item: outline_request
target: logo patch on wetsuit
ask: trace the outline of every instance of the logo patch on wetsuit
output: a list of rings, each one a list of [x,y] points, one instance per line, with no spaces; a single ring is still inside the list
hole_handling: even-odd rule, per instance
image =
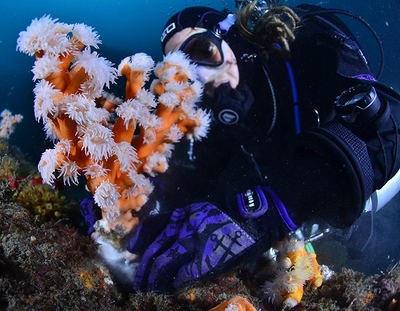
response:
[[[222,109],[218,114],[218,119],[224,124],[229,125],[233,125],[239,122],[239,117],[238,113],[233,110],[229,109]]]
[[[170,24],[163,30],[161,37],[161,42],[163,42],[166,36],[172,31],[176,28],[176,26],[174,22]]]

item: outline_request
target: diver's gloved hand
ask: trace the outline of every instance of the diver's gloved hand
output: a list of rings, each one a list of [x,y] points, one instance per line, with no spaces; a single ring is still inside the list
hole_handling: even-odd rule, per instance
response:
[[[215,89],[214,102],[212,108],[215,114],[216,118],[221,124],[229,126],[235,125],[240,123],[244,121],[246,117],[249,110],[254,102],[254,97],[249,87],[244,83],[239,84],[235,89],[231,87],[228,82],[221,85]]]
[[[128,243],[127,250],[142,257],[135,276],[135,289],[145,291],[169,291],[183,286],[190,282],[211,274],[223,271],[247,257],[266,250],[274,243],[283,238],[288,231],[296,228],[281,201],[271,189],[266,187],[258,187],[253,190],[249,190],[230,199],[227,208],[229,215],[210,203],[198,203],[176,209],[169,218],[164,215],[158,215],[145,220]],[[164,229],[154,230],[161,227]]]

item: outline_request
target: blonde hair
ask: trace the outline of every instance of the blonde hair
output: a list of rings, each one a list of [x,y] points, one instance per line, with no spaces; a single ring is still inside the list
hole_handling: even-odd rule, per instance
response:
[[[275,6],[265,11],[258,19],[254,25],[252,25],[253,21],[251,20],[257,12],[257,0],[255,0],[244,6],[241,10],[237,11],[237,18],[239,30],[247,40],[261,47],[266,57],[268,57],[268,51],[273,50],[277,50],[285,57],[290,57],[290,42],[294,40],[295,38],[294,32],[300,20],[297,14],[290,8],[286,6]]]

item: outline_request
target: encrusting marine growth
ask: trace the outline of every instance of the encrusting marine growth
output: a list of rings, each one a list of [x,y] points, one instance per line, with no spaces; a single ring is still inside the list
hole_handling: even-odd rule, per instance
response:
[[[153,187],[147,176],[166,171],[174,144],[183,137],[200,139],[206,136],[210,120],[208,113],[194,106],[202,93],[202,85],[196,79],[195,69],[183,53],[177,52],[167,55],[162,62],[155,66],[151,57],[143,53],[139,53],[124,59],[116,69],[111,62],[91,51],[91,47],[97,48],[101,42],[96,32],[90,27],[83,24],[68,24],[60,23],[48,16],[33,20],[26,30],[21,32],[17,41],[17,50],[37,57],[32,70],[34,75],[33,79],[38,81],[35,87],[34,113],[37,120],[42,120],[48,138],[58,141],[53,149],[47,149],[42,155],[38,168],[45,183],[52,184],[55,180],[55,170],[67,185],[78,184],[78,176],[82,174],[86,177],[86,187],[94,196],[95,202],[101,207],[103,218],[99,223],[101,228],[109,230],[122,225],[126,233],[138,224],[138,218],[132,215],[132,210],[137,211],[144,205]],[[103,96],[103,89],[116,81],[118,74],[126,77],[126,92],[124,103],[111,96]],[[149,90],[144,89],[144,85],[153,69],[158,78],[153,81]]]

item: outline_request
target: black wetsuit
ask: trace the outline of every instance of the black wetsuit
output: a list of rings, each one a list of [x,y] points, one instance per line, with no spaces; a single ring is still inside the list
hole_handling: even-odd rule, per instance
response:
[[[189,158],[190,142],[183,142],[176,146],[176,150],[170,162],[170,167],[166,173],[156,177],[155,182],[159,186],[152,198],[161,201],[161,208],[171,209],[199,201],[210,201],[223,208],[225,197],[245,190],[256,185],[268,184],[278,193],[292,215],[299,223],[314,217],[321,216],[335,226],[343,227],[352,224],[362,211],[362,204],[354,198],[354,188],[351,181],[343,171],[340,163],[326,155],[321,155],[302,149],[296,149],[298,142],[295,125],[293,82],[297,92],[300,115],[301,132],[323,125],[335,117],[333,101],[341,92],[358,83],[353,77],[363,75],[372,76],[371,70],[356,41],[345,25],[335,15],[319,15],[303,18],[295,33],[296,37],[290,48],[292,57],[285,59],[278,52],[271,51],[267,60],[263,57],[256,48],[245,41],[235,28],[230,30],[230,37],[226,39],[234,52],[238,63],[240,75],[240,83],[246,83],[252,90],[255,100],[248,113],[245,122],[232,126],[222,125],[215,119],[207,138],[200,142],[195,142],[193,146],[193,157]],[[299,15],[318,8],[310,6],[301,6],[295,9]],[[202,105],[212,109],[212,101],[206,99]],[[293,80],[289,77],[288,63],[293,71]],[[276,109],[273,103],[271,89],[276,97]],[[272,130],[268,133],[272,123],[274,123]]]

